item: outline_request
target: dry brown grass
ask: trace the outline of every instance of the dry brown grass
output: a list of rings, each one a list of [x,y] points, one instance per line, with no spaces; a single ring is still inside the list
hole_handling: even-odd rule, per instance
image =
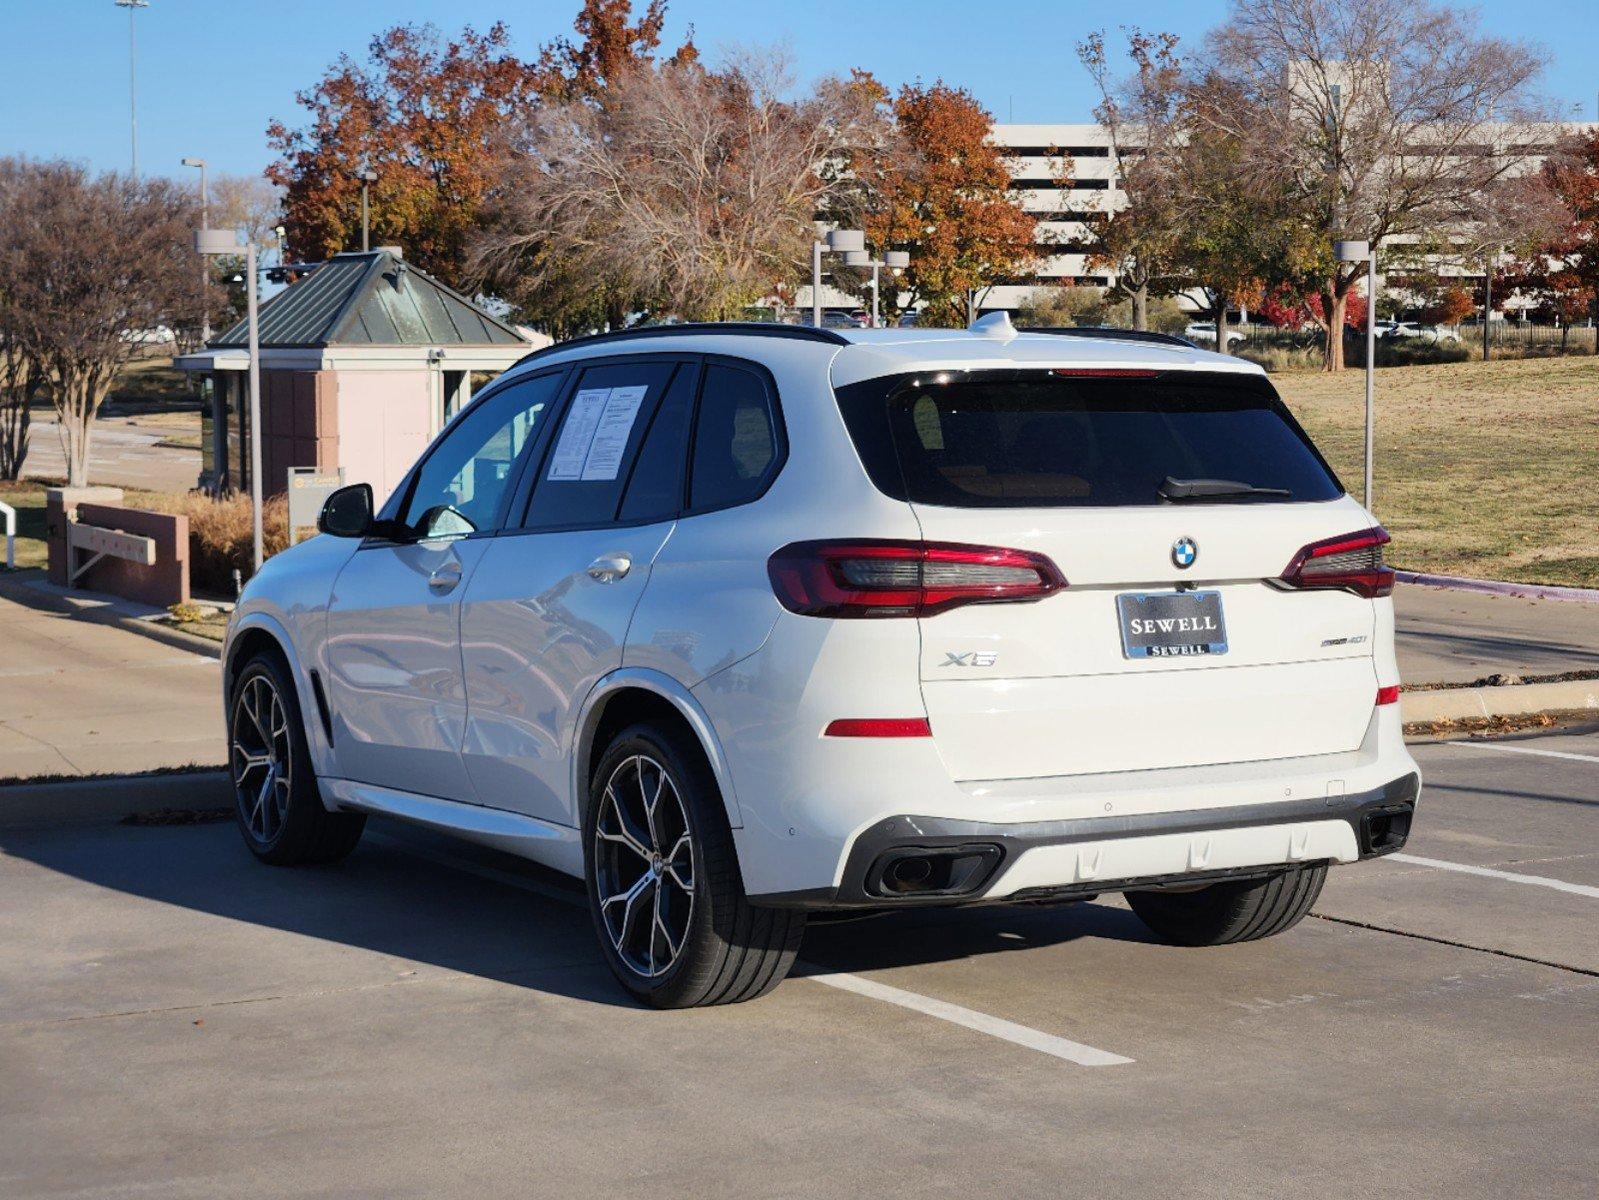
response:
[[[1551,584],[1599,587],[1599,358],[1577,357],[1465,363],[1384,369],[1376,375],[1375,512],[1394,535],[1393,560],[1402,567],[1419,571]],[[1273,376],[1274,383],[1352,491],[1360,491],[1363,430],[1363,372],[1354,369],[1338,375],[1296,373]]]
[[[191,585],[196,591],[233,596],[233,573],[236,568],[244,579],[251,573],[252,549],[252,525],[250,499],[243,494],[214,499],[200,492],[173,494],[136,492],[128,494],[128,504],[185,516],[189,519]],[[281,496],[267,501],[263,508],[264,553],[269,557],[287,548],[287,500]]]

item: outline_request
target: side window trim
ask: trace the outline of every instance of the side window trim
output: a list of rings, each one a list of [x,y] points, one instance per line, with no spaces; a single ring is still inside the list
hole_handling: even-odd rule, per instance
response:
[[[707,354],[701,356],[700,374],[696,387],[693,416],[690,425],[683,483],[683,507],[678,516],[687,517],[726,510],[754,503],[763,498],[774,484],[787,463],[789,445],[780,395],[774,378],[764,365],[754,361],[727,355]],[[761,487],[749,497],[724,504],[691,507],[694,451],[698,434],[704,386],[711,366],[720,366],[741,370],[755,377],[763,388],[773,420],[774,456],[772,463],[766,470]]]
[[[410,504],[422,472],[428,461],[446,441],[449,435],[466,417],[511,388],[539,379],[562,375],[562,382],[557,386],[555,406],[560,405],[570,380],[565,378],[571,367],[565,364],[546,370],[497,379],[455,414],[436,436],[380,510],[379,517],[397,520]],[[512,498],[516,490],[515,486],[506,489],[497,506],[492,529],[473,532],[464,536],[474,538],[495,536],[507,528]],[[536,429],[520,451],[512,473],[518,485],[526,469],[527,460],[545,438],[542,431]],[[362,546],[396,544],[383,539],[367,539]]]
[[[621,522],[614,518],[601,524],[576,524],[556,526],[532,527],[528,525],[534,492],[553,452],[556,440],[584,372],[591,369],[624,366],[632,364],[651,365],[667,364],[678,370],[688,366],[704,375],[700,362],[706,356],[680,352],[635,353],[580,359],[568,364],[571,371],[559,394],[555,416],[550,425],[551,432],[541,449],[536,464],[530,460],[524,468],[513,506],[506,515],[503,531],[511,535],[531,535],[592,529],[634,527],[656,523],[661,519]],[[628,483],[637,464],[636,452],[628,467]],[[618,507],[625,498],[627,489],[625,482],[619,493]],[[668,376],[666,387],[670,388],[675,375]],[[651,424],[660,411],[658,404],[651,418]],[[696,405],[699,381],[696,380]]]

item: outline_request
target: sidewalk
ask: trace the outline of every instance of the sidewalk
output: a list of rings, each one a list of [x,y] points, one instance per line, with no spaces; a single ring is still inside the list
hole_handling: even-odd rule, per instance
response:
[[[1401,679],[1407,684],[1473,682],[1494,674],[1526,676],[1599,669],[1599,605],[1555,600],[1529,600],[1402,583],[1395,590],[1398,653]]]
[[[0,780],[46,775],[126,774],[187,765],[222,765],[226,761],[218,662],[130,632],[21,603],[0,594]]]

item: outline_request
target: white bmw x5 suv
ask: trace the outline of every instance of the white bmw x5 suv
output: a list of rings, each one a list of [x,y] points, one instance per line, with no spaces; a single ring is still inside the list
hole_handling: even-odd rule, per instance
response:
[[[227,637],[224,683],[240,829],[256,857],[279,865],[335,860],[355,847],[368,813],[397,817],[489,844],[585,880],[599,943],[623,987],[663,1008],[741,1001],[772,989],[793,962],[808,914],[986,902],[1065,901],[1117,891],[1160,937],[1194,946],[1277,934],[1300,920],[1318,895],[1328,866],[1390,852],[1405,843],[1421,780],[1402,740],[1385,533],[1344,489],[1255,366],[1158,335],[1020,335],[1000,316],[966,330],[837,331],[772,325],[664,326],[575,340],[529,355],[456,416],[379,510],[367,485],[345,487],[327,502],[319,536],[273,558],[245,590]]]

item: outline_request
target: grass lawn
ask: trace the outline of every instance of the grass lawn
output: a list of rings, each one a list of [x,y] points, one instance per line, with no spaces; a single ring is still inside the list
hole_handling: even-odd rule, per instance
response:
[[[0,500],[16,510],[17,522],[17,539],[15,545],[15,565],[18,570],[45,567],[47,558],[46,542],[45,489],[43,484],[25,481],[0,481]],[[3,524],[0,524],[0,572],[4,572],[3,545]]]
[[[1375,513],[1395,537],[1390,560],[1402,568],[1426,572],[1550,584],[1599,587],[1599,357],[1566,357],[1379,369],[1376,376]],[[1349,370],[1336,377],[1307,371],[1274,375],[1272,381],[1354,494],[1361,488],[1364,390],[1363,371]]]

